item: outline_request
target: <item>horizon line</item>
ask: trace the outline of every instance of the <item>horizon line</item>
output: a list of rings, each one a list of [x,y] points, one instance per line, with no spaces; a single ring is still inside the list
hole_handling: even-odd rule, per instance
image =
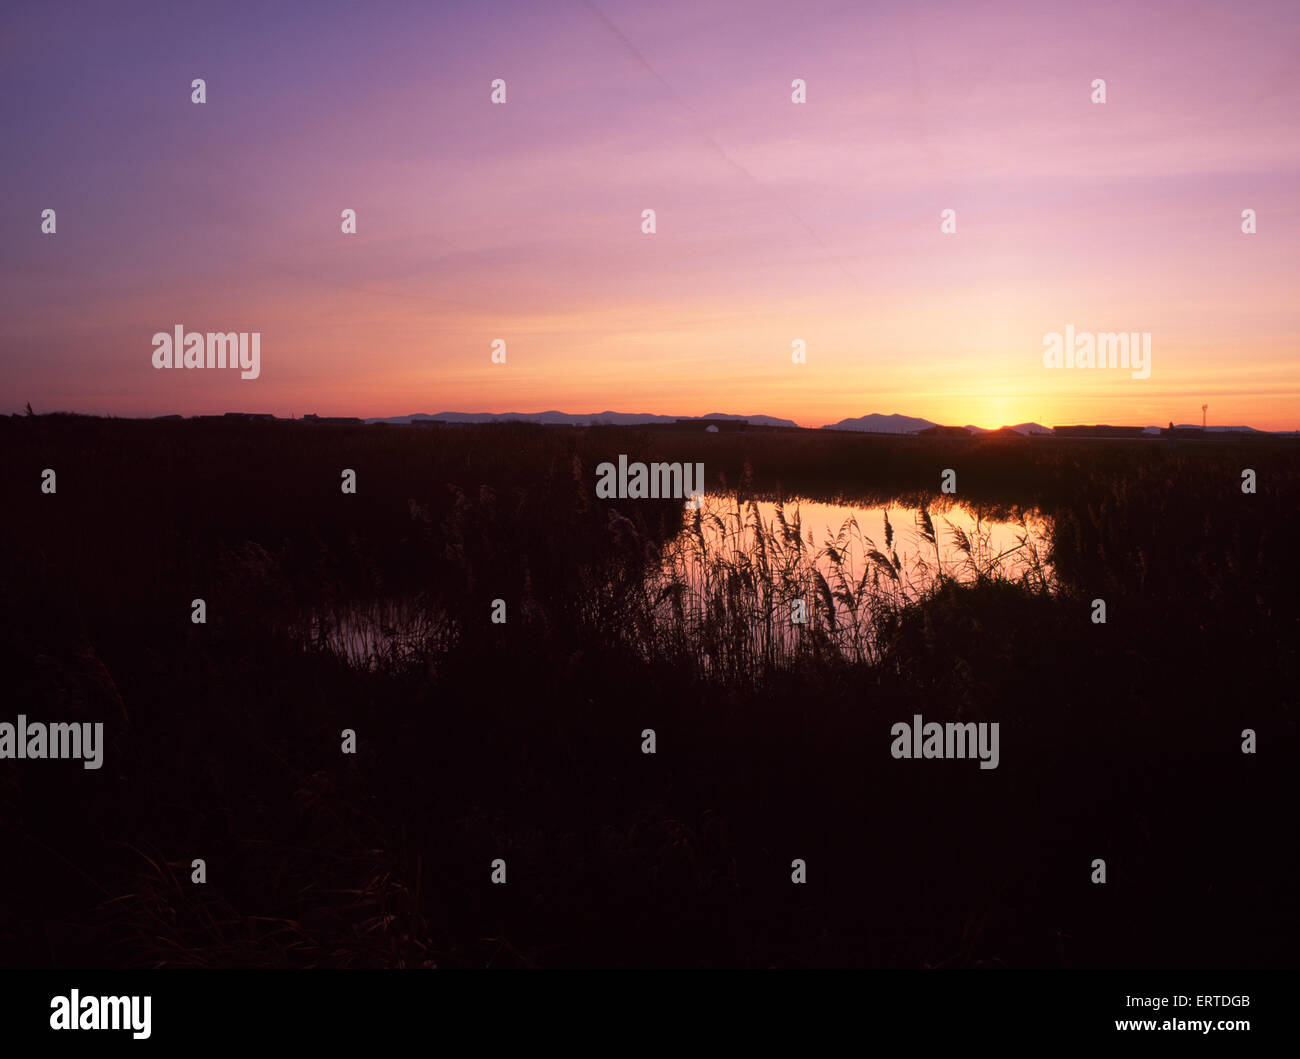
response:
[[[25,410],[12,413],[7,417],[20,419],[59,415],[89,418],[140,421],[239,418],[248,418],[281,422],[312,422],[308,415],[324,420],[352,420],[365,425],[406,425],[393,420],[435,420],[451,416],[478,416],[502,419],[556,415],[592,421],[585,425],[610,425],[615,426],[656,425],[649,422],[642,424],[598,423],[602,415],[688,422],[715,420],[719,422],[743,421],[747,424],[773,429],[823,430],[840,428],[841,424],[872,418],[912,420],[926,425],[912,430],[878,431],[873,433],[907,434],[934,427],[945,429],[968,429],[982,433],[994,433],[1019,427],[1038,427],[1049,432],[1059,428],[1095,427],[1113,429],[1167,430],[1165,425],[1136,422],[1067,422],[1048,425],[1035,420],[985,427],[969,422],[963,424],[938,422],[924,417],[895,412],[883,413],[870,412],[815,426],[806,426],[791,418],[760,413],[747,415],[723,412],[713,412],[695,416],[648,412],[624,412],[608,409],[598,412],[568,412],[554,408],[531,412],[509,411],[504,412],[444,410],[436,413],[416,412],[388,416],[320,415],[313,413],[286,416],[268,412],[237,411],[186,413],[173,412],[150,415],[126,415],[58,409],[48,412],[35,412],[27,403]],[[1288,435],[1300,433],[1300,429],[1264,429],[1244,423],[1223,425],[1200,425],[1170,420],[1169,424],[1175,428],[1211,432],[1247,431],[1264,434]],[[777,424],[753,423],[757,419],[778,420]]]

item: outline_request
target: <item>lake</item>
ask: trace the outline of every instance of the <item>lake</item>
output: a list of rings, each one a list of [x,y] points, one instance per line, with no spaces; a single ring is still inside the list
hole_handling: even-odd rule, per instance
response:
[[[662,545],[645,578],[643,605],[664,634],[702,641],[729,640],[772,659],[797,653],[814,633],[849,657],[870,657],[875,645],[874,622],[884,610],[914,603],[943,579],[967,582],[1004,578],[1050,592],[1053,577],[1046,557],[1052,526],[1036,511],[980,509],[949,501],[924,508],[801,500],[739,502],[730,494],[707,494],[699,511],[684,510],[681,531]],[[456,642],[456,624],[433,600],[409,596],[312,611],[296,632],[306,647],[332,651],[356,666],[429,662]]]

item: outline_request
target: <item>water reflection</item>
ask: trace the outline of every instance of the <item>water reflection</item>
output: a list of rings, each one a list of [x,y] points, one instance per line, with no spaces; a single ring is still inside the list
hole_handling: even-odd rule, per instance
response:
[[[451,647],[455,637],[455,628],[443,610],[418,597],[337,604],[328,608],[318,607],[308,613],[295,631],[305,649],[328,651],[361,668],[400,668],[415,664],[429,665],[431,660]]]
[[[961,581],[994,576],[1017,581],[1040,572],[1050,579],[1050,567],[1046,560],[1051,529],[1051,521],[1035,509],[979,507],[948,500],[921,506],[831,503],[795,498],[781,502],[758,500],[738,507],[735,497],[710,493],[703,502],[703,528],[710,545],[722,548],[755,547],[757,532],[755,516],[771,534],[785,539],[796,532],[825,575],[833,568],[835,553],[854,558],[865,557],[871,549],[898,554],[904,566],[935,579],[941,574]],[[694,512],[684,513],[682,535],[694,532]]]
[[[1033,591],[1051,592],[1054,578],[1046,560],[1051,522],[1036,511],[976,508],[952,502],[921,507],[831,503],[807,500],[739,502],[733,495],[713,494],[704,497],[699,511],[684,511],[682,529],[662,546],[645,577],[643,590],[623,599],[617,623],[648,654],[667,645],[694,655],[707,669],[754,673],[754,662],[782,664],[810,649],[836,651],[848,659],[875,659],[880,620],[922,598],[943,582],[1014,581]],[[435,599],[416,596],[318,608],[305,615],[295,632],[305,649],[326,650],[361,668],[431,666],[457,642],[459,624]]]
[[[878,661],[881,628],[904,607],[925,597],[946,582],[1014,582],[1032,591],[1051,592],[1053,579],[1046,556],[1051,526],[1042,515],[1031,511],[999,512],[996,519],[983,510],[950,503],[941,511],[928,507],[874,508],[804,501],[739,501],[732,496],[706,496],[699,511],[685,511],[681,531],[663,550],[661,567],[652,575],[656,625],[699,647],[696,653],[708,670],[742,679],[766,666],[790,663],[806,652],[834,652],[849,660]]]

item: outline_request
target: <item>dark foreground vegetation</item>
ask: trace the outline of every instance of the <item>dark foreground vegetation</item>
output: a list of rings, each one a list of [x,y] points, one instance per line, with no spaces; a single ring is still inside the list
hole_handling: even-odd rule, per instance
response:
[[[70,761],[0,761],[0,963],[12,966],[1294,966],[1297,941],[1296,734],[1300,449],[1282,442],[1181,444],[997,439],[897,439],[780,431],[708,436],[613,428],[567,431],[511,424],[435,430],[269,423],[111,421],[56,416],[0,420],[0,626],[1,720],[104,721],[107,747],[101,771]],[[1053,523],[1050,580],[938,576],[906,600],[889,592],[888,554],[862,582],[813,586],[809,630],[789,652],[749,648],[782,535],[716,569],[695,624],[677,589],[647,580],[680,524],[680,502],[595,499],[595,465],[622,452],[631,459],[704,461],[711,486],[751,495],[934,500],[943,468],[956,469],[959,499],[995,511],[1038,507]],[[890,727],[913,718],[1001,723],[1001,762],[893,760]],[[424,618],[420,633],[359,666],[330,646],[331,621],[396,599]],[[846,657],[840,635],[846,605],[868,624],[873,651]],[[340,492],[342,469],[357,471],[357,495]],[[493,859],[507,861],[507,884],[490,884]],[[190,623],[192,599],[206,600],[207,624]],[[807,861],[807,884],[791,884],[792,859]],[[57,493],[41,494],[42,469],[57,470]],[[1242,729],[1257,731],[1258,754],[1242,754]],[[357,754],[339,752],[344,728],[356,730]],[[191,883],[192,859],[206,860],[208,883]],[[1257,472],[1258,493],[1241,493],[1242,469]],[[656,730],[657,754],[641,753],[644,728]],[[1107,624],[1092,623],[1092,600],[1106,600]],[[1106,860],[1106,885],[1090,882],[1094,859]],[[493,599],[506,601],[507,623],[490,622]]]

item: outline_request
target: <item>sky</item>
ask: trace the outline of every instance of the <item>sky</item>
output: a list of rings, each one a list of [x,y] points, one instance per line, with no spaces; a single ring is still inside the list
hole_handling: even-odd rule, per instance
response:
[[[768,414],[813,427],[877,411],[955,424],[1200,422],[1274,429],[1300,429],[1300,207],[1300,4],[1280,3],[836,3],[442,0],[408,4],[6,3],[0,29],[0,415],[33,408],[131,416],[237,411],[379,417],[450,410]],[[189,331],[260,332],[260,372],[154,369],[152,336],[180,325]],[[1044,335],[1136,331],[1151,335],[1151,373],[1044,366]],[[342,210],[356,210],[356,234],[342,233]],[[205,80],[206,103],[191,102],[193,79]],[[791,102],[795,78],[806,82],[806,103]],[[491,362],[493,340],[505,341],[506,363]],[[43,210],[55,209],[55,234],[42,232]],[[496,78],[506,81],[506,103],[491,102]],[[655,233],[642,232],[644,209],[655,210]],[[1255,210],[1256,232],[1242,232],[1245,209]]]

